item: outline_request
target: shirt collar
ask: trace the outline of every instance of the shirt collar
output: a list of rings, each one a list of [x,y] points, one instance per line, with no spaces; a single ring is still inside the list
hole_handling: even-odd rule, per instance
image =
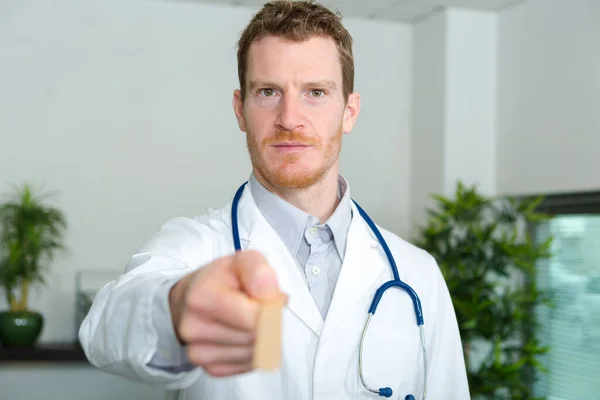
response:
[[[292,255],[296,257],[302,239],[310,221],[318,219],[294,206],[268,190],[252,174],[248,182],[251,193],[259,210],[281,239]],[[334,212],[324,224],[331,230],[336,248],[341,259],[343,260],[345,252],[347,232],[352,218],[352,210],[349,186],[344,177],[338,176],[338,197],[340,201]]]

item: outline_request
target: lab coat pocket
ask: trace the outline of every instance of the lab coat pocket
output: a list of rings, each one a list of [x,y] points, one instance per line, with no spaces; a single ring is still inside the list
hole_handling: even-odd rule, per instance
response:
[[[403,399],[410,394],[419,400],[422,396],[424,375],[421,344],[418,330],[412,329],[401,330],[388,328],[371,324],[365,335],[362,354],[362,368],[364,383],[372,389],[391,388],[393,392],[392,399]],[[381,398],[377,393],[373,393],[364,386],[358,372],[358,399],[370,399]],[[359,340],[363,330],[363,326],[359,326]]]

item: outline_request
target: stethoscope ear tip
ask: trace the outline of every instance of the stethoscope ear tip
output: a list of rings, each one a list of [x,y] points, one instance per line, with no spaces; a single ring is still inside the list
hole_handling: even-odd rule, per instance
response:
[[[410,394],[406,396],[405,399],[406,400],[415,400],[415,397],[412,395]]]

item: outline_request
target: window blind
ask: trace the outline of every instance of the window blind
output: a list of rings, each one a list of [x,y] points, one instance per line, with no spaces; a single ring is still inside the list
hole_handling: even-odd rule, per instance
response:
[[[545,397],[549,400],[600,400],[600,213],[576,214],[571,210],[564,214],[555,214],[553,218],[534,227],[535,241],[543,241],[551,234],[554,239],[551,258],[539,263],[537,267],[537,285],[551,294],[554,307],[539,307],[535,312],[540,325],[538,336],[542,343],[550,347],[550,352],[542,357],[542,362],[550,372],[538,374],[535,386],[536,395]]]

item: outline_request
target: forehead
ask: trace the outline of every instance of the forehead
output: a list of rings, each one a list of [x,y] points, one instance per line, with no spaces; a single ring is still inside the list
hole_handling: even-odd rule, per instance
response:
[[[331,38],[327,38],[314,36],[304,41],[293,41],[273,36],[268,36],[253,42],[249,49],[247,75],[249,79],[297,80],[328,79],[341,83],[342,75],[339,54],[336,44]]]

